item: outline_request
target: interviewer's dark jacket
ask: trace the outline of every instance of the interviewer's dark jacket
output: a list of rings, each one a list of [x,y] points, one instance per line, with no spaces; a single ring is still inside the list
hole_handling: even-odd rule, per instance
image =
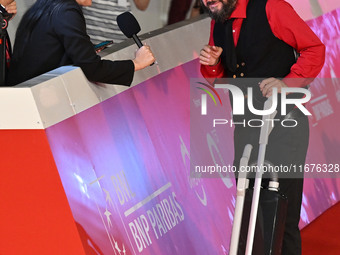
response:
[[[94,48],[86,31],[86,26],[84,17],[80,6],[73,0],[67,0],[53,10],[51,15],[45,14],[40,18],[32,31],[27,43],[21,36],[19,26],[14,47],[13,55],[7,81],[7,85],[12,86],[64,65],[73,65],[81,67],[84,73],[89,80],[97,82],[126,85],[130,85],[132,81],[134,73],[134,65],[132,60],[113,61],[103,60],[96,54]],[[24,43],[24,52],[20,54],[18,48],[22,48]],[[23,19],[22,22],[30,22]]]

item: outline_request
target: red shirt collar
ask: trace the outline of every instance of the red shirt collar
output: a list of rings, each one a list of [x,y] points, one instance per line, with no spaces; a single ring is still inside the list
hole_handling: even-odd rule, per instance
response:
[[[232,14],[231,14],[230,18],[246,18],[246,10],[249,0],[238,0],[237,3],[236,7]]]

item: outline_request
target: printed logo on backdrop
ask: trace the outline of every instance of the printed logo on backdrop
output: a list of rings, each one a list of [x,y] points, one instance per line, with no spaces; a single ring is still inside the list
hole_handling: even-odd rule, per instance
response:
[[[203,206],[207,206],[207,198],[206,193],[204,187],[204,186],[201,182],[203,181],[199,178],[202,176],[197,176],[197,178],[190,178],[190,174],[188,177],[189,185],[190,189],[193,190],[194,190],[196,196],[200,202]],[[179,135],[182,159],[184,166],[185,166],[192,163],[190,159],[190,155],[188,151],[187,147],[184,142],[182,137],[180,136]]]
[[[228,173],[223,173],[219,172],[212,175],[206,175],[204,171],[194,171],[197,166],[217,165],[215,164],[226,165],[229,163],[224,155],[225,151],[225,146],[231,146],[225,143],[225,133],[221,136],[216,128],[211,125],[211,121],[212,116],[219,116],[215,113],[221,114],[225,113],[229,103],[224,100],[225,92],[222,94],[209,84],[203,79],[196,79],[195,81],[191,80],[191,91],[190,93],[192,102],[191,107],[193,107],[190,111],[190,177],[197,182],[195,191],[197,196],[203,205],[205,204],[204,199],[204,188],[198,182],[199,179],[204,178],[217,178],[221,179],[224,185],[229,189],[233,187],[233,177]],[[199,155],[195,153],[201,153]]]
[[[296,87],[283,87],[280,94],[275,87],[273,90],[271,99],[264,110],[263,105],[267,98],[258,98],[260,91],[250,86],[239,87],[235,85],[223,81],[213,86],[203,79],[191,79],[191,99],[192,101],[190,115],[190,149],[190,157],[191,161],[190,173],[192,178],[221,178],[228,189],[233,186],[234,175],[236,168],[233,163],[234,154],[233,143],[233,128],[237,126],[256,128],[262,127],[265,123],[269,123],[272,127],[280,125],[286,128],[294,127],[298,125],[298,121],[293,118],[284,118],[290,110],[296,108],[300,110],[303,115],[310,116],[311,114],[304,105],[311,100],[311,94],[308,89]],[[258,87],[258,79],[248,79],[246,85],[254,81]],[[197,148],[203,151],[199,157],[195,155]],[[238,80],[236,84],[242,84],[243,81]],[[234,118],[239,115],[241,118]]]
[[[223,108],[223,104],[221,98],[216,89],[221,89],[228,90],[231,94],[233,101],[232,106],[232,115],[245,115],[245,101],[250,112],[255,115],[261,116],[273,114],[276,110],[278,106],[278,98],[280,97],[281,116],[287,115],[287,106],[292,105],[299,109],[305,116],[309,116],[312,114],[305,108],[304,104],[310,101],[311,97],[311,93],[308,89],[295,87],[289,87],[281,88],[281,93],[278,93],[277,88],[273,88],[273,92],[271,97],[272,103],[270,109],[256,109],[254,106],[254,96],[252,87],[247,87],[247,94],[245,95],[239,87],[229,84],[216,84],[215,87],[202,82],[196,82],[201,85],[202,85],[211,90],[211,92],[205,88],[195,87],[205,92],[206,94],[201,94],[201,115],[203,116],[208,114],[207,94],[211,97],[216,107],[217,103],[212,91],[218,99]],[[264,125],[263,121],[256,119],[252,119],[239,123],[233,122],[233,119],[218,119],[214,118],[212,123],[214,128],[218,125],[225,125],[227,124],[231,126],[240,125],[252,127],[258,127]],[[285,127],[294,127],[297,125],[297,121],[292,119],[285,119],[281,121],[281,125]],[[296,93],[303,94],[303,98],[287,98],[287,94]],[[275,119],[268,119],[271,123],[274,127],[274,123],[281,120],[277,118]],[[285,124],[289,121],[295,124],[291,125]],[[254,125],[253,122],[260,122],[260,124]]]
[[[202,94],[201,97],[201,113],[202,115],[206,115],[207,114],[207,93],[213,101],[216,106],[217,106],[217,103],[213,94],[211,93],[214,93],[216,97],[217,97],[219,101],[221,106],[223,106],[222,101],[220,96],[214,87],[205,83],[201,82],[198,82],[198,84],[200,84],[204,86],[210,90],[204,89],[206,88],[196,87],[196,88],[201,90],[205,92],[206,94]]]
[[[105,206],[99,201],[94,200],[112,249],[115,254],[123,255],[130,254],[131,249],[134,254],[142,252],[152,245],[157,243],[157,240],[165,236],[177,226],[185,220],[184,211],[181,204],[177,201],[175,191],[173,191],[171,182],[165,183],[164,185],[145,197],[139,198],[124,171],[122,170],[110,176],[103,175],[89,183],[90,188],[99,189],[105,196]],[[117,222],[121,222],[123,226],[119,237],[114,237],[118,230]],[[123,240],[127,237],[128,243],[119,240]]]

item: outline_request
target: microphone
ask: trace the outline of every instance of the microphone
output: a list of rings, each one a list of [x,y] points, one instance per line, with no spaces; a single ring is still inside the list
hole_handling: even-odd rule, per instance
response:
[[[133,38],[138,47],[141,48],[143,45],[138,36],[137,35],[141,30],[140,26],[138,22],[134,16],[129,12],[125,12],[117,16],[117,23],[120,29],[127,38]]]
[[[127,38],[133,38],[133,39],[139,48],[141,48],[143,45],[138,36],[137,35],[141,30],[140,26],[138,22],[131,12],[125,12],[117,16],[117,23],[120,29]],[[151,65],[152,66],[154,63],[151,64]]]

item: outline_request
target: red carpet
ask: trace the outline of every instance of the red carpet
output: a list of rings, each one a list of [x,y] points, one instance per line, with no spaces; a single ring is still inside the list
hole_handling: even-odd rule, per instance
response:
[[[301,234],[302,236],[302,255],[340,255],[340,202],[330,208],[302,230]]]

